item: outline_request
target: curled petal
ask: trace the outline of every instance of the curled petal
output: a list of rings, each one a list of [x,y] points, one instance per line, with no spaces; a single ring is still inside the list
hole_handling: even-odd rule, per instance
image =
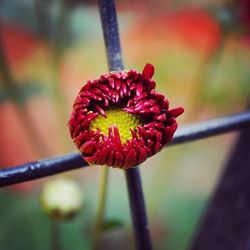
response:
[[[107,118],[106,112],[98,105],[96,103],[94,106],[97,111],[103,116],[106,118]]]
[[[149,64],[146,64],[144,68],[142,73],[145,77],[147,79],[151,79],[154,74],[154,67],[153,65],[148,63]]]
[[[89,135],[88,131],[84,131],[82,132],[77,136],[73,138],[75,139],[73,139],[75,144],[76,144],[77,147],[80,147],[85,140],[86,142],[89,137]]]
[[[95,143],[92,141],[88,141],[86,142],[80,147],[80,151],[83,152],[85,153],[83,154],[90,155],[92,153],[95,148]]]
[[[106,162],[109,151],[110,150],[106,147],[105,147],[101,149],[100,148],[99,154],[97,158],[98,158],[98,162],[96,162],[96,164],[101,165],[105,164]]]
[[[143,162],[147,159],[148,153],[147,155],[147,150],[144,148],[140,148],[139,153],[138,163],[139,162]]]
[[[107,165],[110,166],[114,166],[115,161],[114,154],[115,156],[115,152],[113,150],[109,151],[109,152],[107,160]]]
[[[125,163],[124,164],[129,167],[136,166],[138,164],[139,164],[136,159],[137,154],[135,150],[136,149],[131,149],[128,153],[125,159]]]
[[[123,153],[117,152],[115,154],[115,162],[114,167],[122,168],[121,167],[123,166],[124,156],[121,154]]]
[[[181,107],[179,107],[168,111],[168,114],[171,118],[171,116],[176,117],[177,117],[183,113],[184,111],[185,110]]]
[[[122,144],[120,136],[119,131],[116,125],[114,127],[114,138],[116,143],[120,148],[122,145]]]

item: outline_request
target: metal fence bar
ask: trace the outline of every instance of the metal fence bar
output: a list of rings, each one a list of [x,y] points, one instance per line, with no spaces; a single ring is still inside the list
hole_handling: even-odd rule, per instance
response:
[[[0,171],[0,187],[7,186],[48,176],[75,169],[88,166],[79,153],[72,153],[65,155],[23,164],[18,166],[5,168]],[[189,142],[213,136],[238,130],[245,128],[250,127],[250,111],[242,113],[233,115],[226,117],[214,119],[209,120],[180,127],[177,131],[172,142],[168,146]]]
[[[245,128],[250,127],[250,111],[246,111],[246,112],[236,114],[224,117],[217,118],[208,120],[187,125],[185,125],[179,128],[176,132],[173,140],[170,145],[183,143],[201,139],[229,132]]]
[[[116,10],[114,0],[99,0],[99,8],[101,20],[104,39],[109,69],[111,71],[116,71],[123,70],[123,63],[121,49],[119,36],[118,25],[116,15]]]
[[[138,167],[125,171],[129,197],[132,220],[133,222],[134,232],[137,248],[139,250],[148,250],[152,249],[149,231],[145,206],[142,186],[139,168]],[[108,60],[109,70],[123,70],[123,63],[121,51],[118,26],[116,13],[115,2],[114,0],[99,0],[99,7],[104,37],[106,52]]]
[[[62,156],[60,156],[42,160],[26,163],[15,167],[5,168],[0,171],[0,187],[8,186],[19,183],[49,176],[63,172],[83,167],[88,166],[87,162],[85,162],[79,153],[72,153]]]
[[[141,179],[139,169],[139,167],[138,167],[126,170],[126,176],[127,184],[129,195],[129,199],[130,203],[131,211],[134,227],[135,232],[137,232],[135,235],[136,239],[137,249],[142,250],[148,250],[152,249],[151,238],[150,240],[148,221],[147,221],[145,205],[142,187]],[[146,214],[143,217],[142,214]]]

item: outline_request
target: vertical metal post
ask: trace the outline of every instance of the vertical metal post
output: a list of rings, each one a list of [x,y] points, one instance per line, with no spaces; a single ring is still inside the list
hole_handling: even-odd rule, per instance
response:
[[[144,250],[151,250],[152,246],[150,238],[149,230],[146,213],[146,210],[144,202],[143,193],[140,175],[139,169],[138,167],[136,168],[130,169],[125,171],[128,189],[131,211],[134,227],[135,235],[136,239],[137,249]]]
[[[249,128],[242,131],[233,151],[225,167],[224,172],[212,198],[195,237],[192,244],[191,250],[214,250],[231,249],[250,250],[250,130]]]
[[[138,168],[133,168],[125,171],[129,195],[130,204],[132,217],[134,228],[137,247],[138,250],[148,250],[152,249],[151,244],[145,207],[142,187],[141,182],[140,173]],[[120,44],[118,27],[116,14],[116,10],[114,0],[99,0],[99,7],[102,25],[109,68],[110,71],[123,70],[123,64]]]
[[[123,70],[123,62],[122,58],[120,42],[118,26],[116,14],[116,10],[114,0],[99,0],[99,7],[102,26],[106,51],[108,62],[109,69],[110,71],[114,71]]]

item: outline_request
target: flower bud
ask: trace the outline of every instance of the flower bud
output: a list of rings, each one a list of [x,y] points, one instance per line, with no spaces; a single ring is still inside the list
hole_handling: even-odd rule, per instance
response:
[[[134,167],[160,151],[164,146],[171,141],[177,128],[176,118],[184,112],[184,109],[180,107],[169,110],[169,103],[167,98],[155,90],[156,84],[152,79],[154,72],[154,66],[147,63],[142,73],[132,70],[114,71],[100,76],[100,78],[95,80],[89,80],[82,88],[76,98],[73,107],[70,119],[68,123],[72,139],[84,158],[89,164],[104,165],[111,167],[128,169]]]
[[[82,206],[83,200],[82,192],[78,186],[75,182],[67,178],[57,178],[47,182],[42,188],[41,199],[41,204],[44,211],[52,220],[67,220],[73,218],[80,210]]]

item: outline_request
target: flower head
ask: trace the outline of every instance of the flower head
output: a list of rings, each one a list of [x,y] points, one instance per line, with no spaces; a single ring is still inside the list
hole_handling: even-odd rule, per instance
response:
[[[173,135],[177,128],[176,117],[183,113],[183,108],[169,109],[169,104],[167,99],[162,95],[155,91],[156,82],[151,79],[154,73],[154,68],[151,64],[147,64],[141,74],[135,70],[112,72],[102,75],[96,80],[89,80],[81,89],[73,105],[73,111],[68,123],[72,139],[82,154],[83,158],[91,164],[104,165],[114,167],[127,169],[135,166],[143,162],[149,157],[160,151],[164,145],[172,139]]]

